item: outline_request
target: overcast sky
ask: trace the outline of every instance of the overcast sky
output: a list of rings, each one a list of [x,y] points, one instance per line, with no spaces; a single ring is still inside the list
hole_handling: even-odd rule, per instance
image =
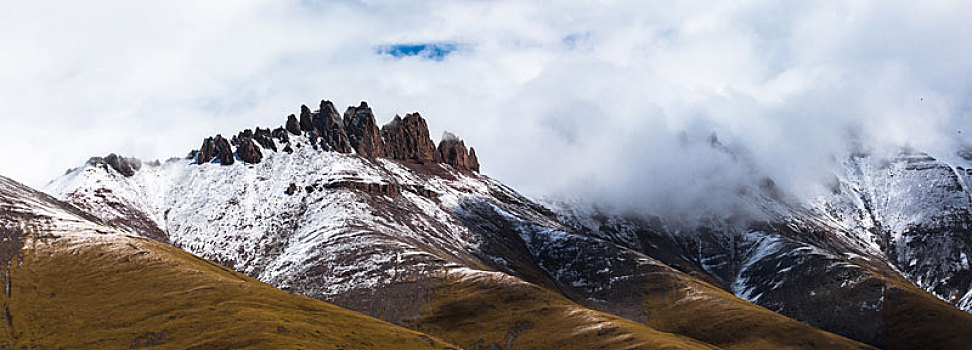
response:
[[[184,156],[208,135],[257,126],[277,127],[302,104],[314,106],[322,99],[332,99],[340,109],[367,99],[382,124],[397,114],[419,111],[427,118],[434,138],[448,129],[476,148],[486,173],[530,194],[559,193],[565,189],[593,188],[622,197],[620,201],[677,201],[679,197],[733,190],[726,182],[756,169],[785,186],[798,187],[818,177],[815,172],[852,138],[876,147],[907,146],[931,150],[950,149],[965,141],[959,131],[970,123],[972,82],[972,1],[726,1],[549,1],[388,2],[384,1],[5,1],[0,12],[0,174],[38,187],[92,156],[114,152],[146,159]],[[745,168],[707,146],[714,131],[724,145],[747,155]]]

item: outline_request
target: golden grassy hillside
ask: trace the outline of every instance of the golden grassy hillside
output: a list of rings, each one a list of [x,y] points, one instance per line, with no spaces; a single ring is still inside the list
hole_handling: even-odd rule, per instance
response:
[[[434,338],[316,300],[288,293],[170,246],[146,239],[117,235],[80,234],[41,238],[27,238],[18,258],[11,263],[7,280],[11,282],[8,294],[3,294],[3,303],[7,308],[7,322],[0,322],[0,348],[15,349],[134,349],[138,348],[169,349],[445,349],[454,347]]]
[[[498,273],[471,271],[463,273],[450,274],[441,286],[433,292],[421,315],[410,323],[416,329],[469,349],[484,349],[494,344],[503,349],[715,349],[716,347],[685,337],[659,331],[623,318],[585,308],[568,300],[559,293]]]
[[[646,290],[647,323],[643,324],[578,305],[557,292],[497,273],[471,272],[450,274],[428,298],[422,314],[410,322],[411,327],[468,349],[483,348],[495,344],[501,348],[528,349],[851,349],[874,349],[869,346],[807,325],[744,301],[720,289],[671,269],[660,268],[651,274]]]
[[[886,338],[886,349],[967,349],[972,348],[972,314],[964,312],[916,287],[909,285],[901,284],[896,287],[887,289],[885,293],[886,307],[883,311],[883,321]]]
[[[873,349],[870,346],[815,328],[740,299],[723,290],[675,271],[666,269],[659,269],[651,273],[646,289],[647,324],[659,330],[685,335],[727,349]]]

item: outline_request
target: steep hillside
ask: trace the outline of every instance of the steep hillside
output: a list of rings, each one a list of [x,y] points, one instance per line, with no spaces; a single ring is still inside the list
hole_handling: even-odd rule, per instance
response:
[[[303,106],[300,119],[291,115],[283,128],[246,130],[228,139],[220,135],[205,139],[201,148],[186,158],[172,159],[160,164],[146,163],[130,172],[96,159],[52,182],[46,190],[110,222],[128,226],[155,225],[169,243],[283,289],[335,304],[470,347],[512,344],[521,347],[625,348],[639,344],[649,348],[670,344],[740,348],[867,348],[862,344],[814,328],[750,304],[632,248],[565,226],[554,213],[480,173],[475,153],[450,133],[436,146],[429,138],[425,121],[416,112],[378,129],[369,106],[349,107],[343,119],[326,100],[316,112]],[[701,325],[719,317],[733,320],[709,328]],[[140,218],[137,222],[123,223],[129,217]]]
[[[17,349],[193,348],[199,349],[253,348],[436,349],[454,348],[437,339],[319,301],[286,293],[249,277],[164,244],[112,228],[66,204],[0,176],[0,233],[4,254],[2,277],[6,292],[0,296],[5,312],[5,322],[0,322],[0,348]]]
[[[969,345],[972,316],[933,297],[922,288],[959,307],[965,307],[963,296],[968,294],[968,265],[964,258],[971,253],[969,242],[969,193],[965,185],[963,165],[951,166],[924,154],[904,153],[891,159],[855,153],[837,167],[832,193],[810,200],[788,197],[767,180],[740,193],[760,211],[761,216],[750,220],[709,220],[689,226],[642,214],[623,214],[579,203],[550,203],[562,221],[579,232],[637,250],[747,300],[810,325],[871,344],[889,348],[924,348],[946,340]],[[919,318],[915,314],[933,315],[949,322],[929,322],[930,316]],[[900,337],[901,329],[908,329],[909,337]]]

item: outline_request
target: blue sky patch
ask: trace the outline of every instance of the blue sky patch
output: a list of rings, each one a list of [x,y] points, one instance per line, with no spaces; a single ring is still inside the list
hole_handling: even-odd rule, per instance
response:
[[[376,48],[376,52],[381,55],[388,55],[397,58],[415,56],[436,61],[442,61],[445,57],[459,49],[459,44],[445,42],[443,43],[423,43],[382,45]]]

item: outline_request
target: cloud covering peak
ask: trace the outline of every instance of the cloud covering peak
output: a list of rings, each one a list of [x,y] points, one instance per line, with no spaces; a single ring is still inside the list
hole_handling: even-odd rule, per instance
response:
[[[114,152],[146,158],[182,156],[201,136],[274,123],[304,102],[325,98],[345,104],[368,99],[380,123],[417,109],[437,131],[451,130],[475,146],[488,174],[532,194],[591,191],[623,205],[697,207],[697,197],[734,193],[738,183],[765,176],[791,191],[804,189],[820,179],[822,169],[852,141],[873,148],[913,147],[933,151],[951,149],[967,142],[972,86],[972,38],[967,21],[972,5],[963,1],[879,1],[782,3],[766,1],[602,2],[583,1],[538,3],[515,1],[424,2],[282,1],[200,1],[108,2],[96,7],[74,2],[13,1],[0,16],[0,43],[6,53],[0,57],[0,127],[5,131],[0,173],[37,186],[92,155]],[[710,146],[713,132],[724,148]]]

